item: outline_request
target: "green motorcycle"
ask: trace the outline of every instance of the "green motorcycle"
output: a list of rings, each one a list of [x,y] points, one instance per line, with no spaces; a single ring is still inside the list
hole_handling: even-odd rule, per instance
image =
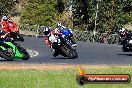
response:
[[[23,48],[23,47],[16,43],[14,41],[7,37],[6,39],[0,38],[0,57],[5,59],[9,61],[13,61],[11,60],[16,59],[28,60],[30,57],[29,53],[26,51],[27,50]]]

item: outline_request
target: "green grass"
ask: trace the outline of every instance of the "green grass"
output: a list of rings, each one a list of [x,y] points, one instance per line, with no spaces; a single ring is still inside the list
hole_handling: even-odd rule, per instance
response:
[[[128,84],[88,84],[83,86],[79,86],[76,81],[77,69],[72,69],[54,70],[38,70],[33,69],[29,70],[0,70],[0,88],[132,88],[132,83]],[[109,67],[111,68],[100,69],[90,68],[86,70],[86,73],[93,74],[102,74],[106,73],[113,74],[128,74],[132,75],[132,68],[127,68],[113,67]]]

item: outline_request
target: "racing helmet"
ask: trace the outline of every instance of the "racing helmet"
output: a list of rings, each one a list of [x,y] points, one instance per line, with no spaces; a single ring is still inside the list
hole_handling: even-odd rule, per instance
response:
[[[127,29],[123,28],[122,28],[118,31],[121,32],[123,32]]]
[[[51,31],[49,27],[44,27],[43,30],[44,35],[49,36]]]
[[[3,21],[7,21],[8,17],[7,19],[7,16],[3,16],[2,19]]]
[[[59,22],[58,22],[56,27],[58,28],[62,27],[62,24]]]

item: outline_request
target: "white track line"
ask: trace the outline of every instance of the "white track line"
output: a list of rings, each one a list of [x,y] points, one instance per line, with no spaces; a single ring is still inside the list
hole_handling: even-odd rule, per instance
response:
[[[39,55],[39,53],[37,51],[31,50],[26,49],[29,51],[30,51],[29,54],[31,53],[30,52],[35,53],[36,54],[30,55],[30,56],[30,57],[34,57]]]

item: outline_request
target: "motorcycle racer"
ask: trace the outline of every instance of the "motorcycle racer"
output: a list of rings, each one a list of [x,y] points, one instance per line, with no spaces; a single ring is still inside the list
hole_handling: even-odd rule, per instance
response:
[[[5,36],[6,36],[10,33],[8,20],[7,16],[3,16],[1,20],[1,31],[0,36],[1,38],[5,38]]]
[[[71,46],[76,47],[77,45],[73,36],[73,32],[72,29],[68,28],[64,26],[59,22],[58,21],[56,28],[55,29],[55,33],[61,33],[67,30],[71,31],[70,32],[70,37],[69,37],[73,45]],[[62,35],[63,38],[65,38],[65,35]]]
[[[122,44],[124,39],[128,36],[129,33],[128,30],[124,29],[126,28],[122,28],[120,29],[118,35],[119,33],[119,44]]]
[[[8,18],[5,16],[3,16],[1,22],[1,26],[2,32],[6,32],[5,33],[9,32],[9,27]]]
[[[48,27],[44,27],[43,30],[44,36],[45,34],[44,39],[45,41],[48,46],[52,49],[54,53],[53,54],[54,57],[58,56],[59,54],[56,50],[54,46],[54,44],[56,41],[55,33],[56,34],[61,36],[61,33],[58,32],[58,33],[55,32]]]
[[[4,38],[7,34],[9,37],[11,32],[15,32],[19,31],[19,29],[16,24],[11,18],[7,18],[6,16],[3,16],[1,22],[1,30],[2,28],[1,32],[2,36],[0,37]],[[13,34],[13,36],[14,36],[14,35]]]

